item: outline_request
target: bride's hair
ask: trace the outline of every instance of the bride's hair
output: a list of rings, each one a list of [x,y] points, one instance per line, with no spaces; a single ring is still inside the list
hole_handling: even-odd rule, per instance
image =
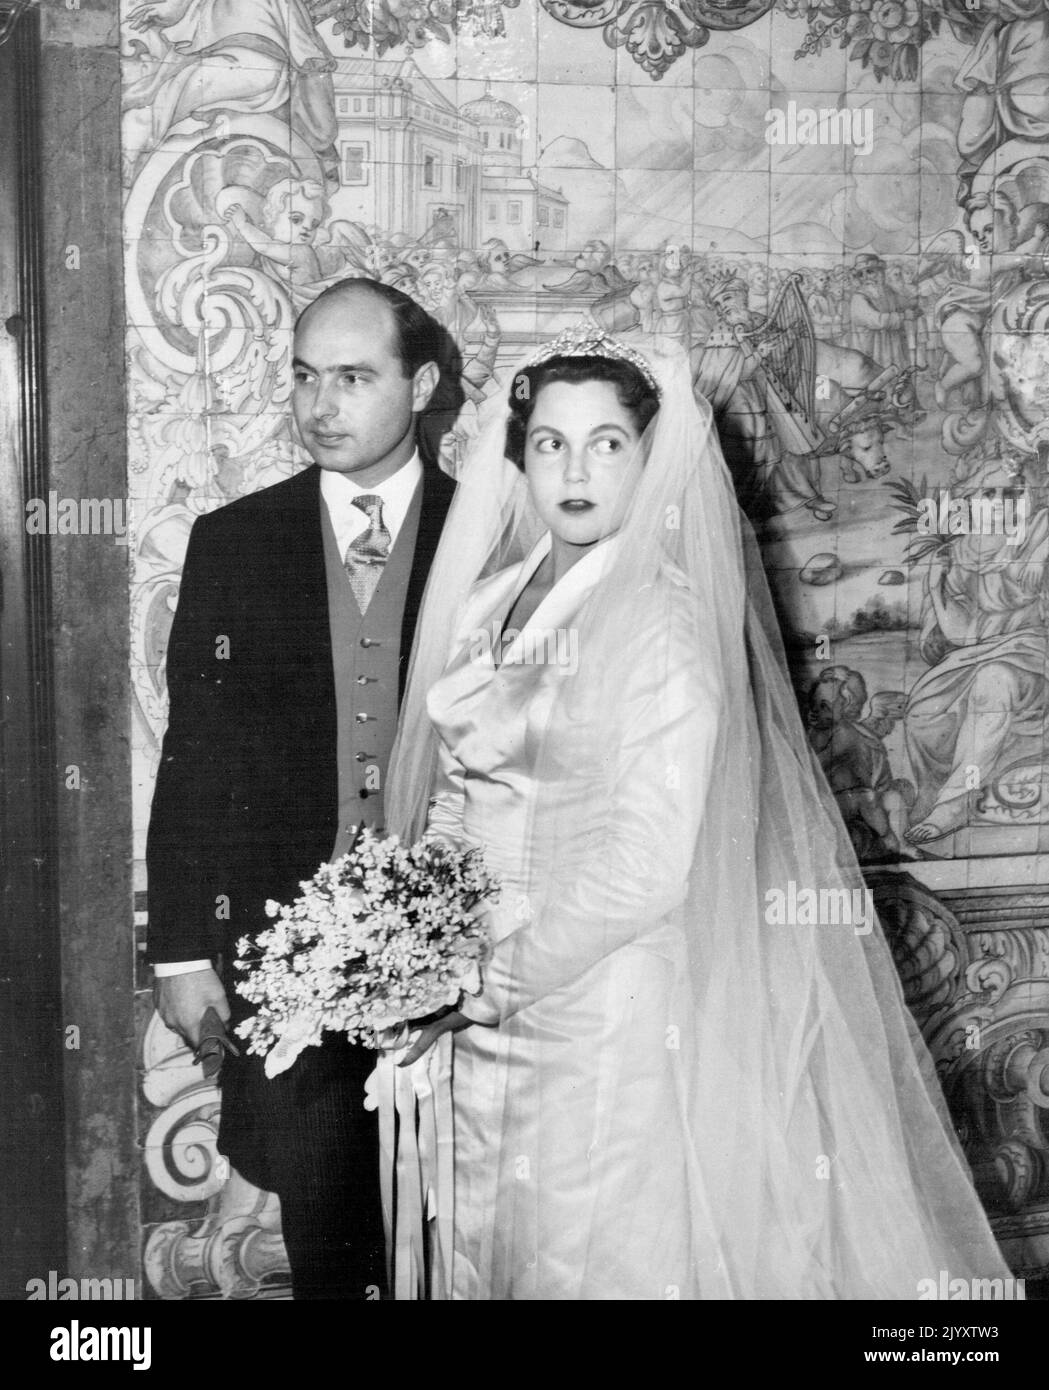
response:
[[[620,405],[630,414],[638,434],[642,434],[658,410],[660,402],[658,393],[637,368],[625,360],[602,356],[585,357],[564,355],[551,357],[535,365],[522,369],[514,376],[509,393],[509,415],[506,428],[506,457],[523,471],[525,444],[528,424],[540,391],[544,386],[557,382],[575,385],[593,381],[606,382],[615,389]]]

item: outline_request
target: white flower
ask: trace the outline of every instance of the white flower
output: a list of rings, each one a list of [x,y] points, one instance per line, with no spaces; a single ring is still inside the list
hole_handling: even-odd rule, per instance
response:
[[[266,904],[275,926],[239,943],[238,950],[250,958],[237,963],[246,978],[236,987],[259,1011],[236,1029],[252,1053],[265,1055],[267,1076],[287,1069],[306,1046],[319,1044],[326,1030],[339,1032],[370,1047],[379,1047],[378,1033],[458,999],[460,987],[477,994],[482,989],[481,968],[489,953],[488,935],[474,909],[481,900],[498,896],[498,889],[476,850],[460,851],[426,841],[406,848],[394,836],[383,840],[365,830],[350,853],[320,867],[312,879],[300,884],[300,896],[290,905]]]
[[[289,1068],[310,1042],[317,1041],[311,1036],[315,1029],[306,1017],[291,1020],[282,1032],[276,1044],[265,1058],[264,1069],[266,1076],[271,1079]]]

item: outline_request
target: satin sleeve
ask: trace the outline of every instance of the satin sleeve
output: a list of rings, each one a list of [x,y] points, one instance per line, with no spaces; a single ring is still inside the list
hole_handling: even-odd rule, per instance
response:
[[[524,1008],[572,984],[612,952],[653,932],[685,898],[698,837],[706,807],[719,722],[720,698],[684,628],[671,626],[662,641],[643,648],[624,701],[619,727],[627,731],[612,754],[611,795],[582,857],[548,883],[542,902],[532,919],[497,942],[484,972],[484,991],[464,1004],[461,1011],[474,1022],[493,1026]],[[571,801],[580,797],[569,788],[556,815],[558,830],[569,830],[573,817]],[[592,813],[581,801],[576,810],[580,818]]]
[[[445,842],[452,850],[461,847],[465,796],[464,782],[465,776],[464,768],[447,746],[443,740],[439,740],[437,770],[433,794],[430,799],[424,839]]]
[[[443,739],[438,737],[437,762],[433,790],[429,800],[424,838],[444,841],[454,850],[462,847],[465,798],[465,769]],[[494,576],[476,587],[457,627],[447,658],[449,666],[470,642],[470,634],[479,626],[479,616],[491,605],[491,594],[498,591],[498,586],[506,587],[517,569]]]

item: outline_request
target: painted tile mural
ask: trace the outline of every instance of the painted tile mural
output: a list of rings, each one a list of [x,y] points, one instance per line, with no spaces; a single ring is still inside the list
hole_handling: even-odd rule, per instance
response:
[[[165,708],[163,656],[189,530],[196,515],[294,472],[304,461],[288,423],[290,330],[296,313],[326,285],[345,276],[376,275],[414,296],[450,330],[463,354],[467,403],[447,446],[450,465],[470,433],[475,409],[525,347],[586,314],[623,335],[654,333],[689,349],[697,386],[712,402],[741,501],[758,529],[775,588],[810,735],[865,862],[1049,852],[1049,805],[1043,772],[1046,675],[1045,567],[1049,521],[1049,10],[1032,0],[541,0],[165,0],[125,6],[123,31],[130,448],[137,551],[133,593],[137,856],[141,857]]]

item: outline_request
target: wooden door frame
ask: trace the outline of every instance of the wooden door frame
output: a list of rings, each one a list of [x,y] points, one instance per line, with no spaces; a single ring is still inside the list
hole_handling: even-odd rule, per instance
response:
[[[0,30],[20,10],[0,49],[0,335],[0,833],[0,1086],[3,1096],[4,1214],[0,1221],[0,1298],[25,1297],[26,1280],[64,1270],[66,1238],[65,1125],[61,1020],[61,964],[58,901],[57,777],[49,536],[26,534],[26,500],[48,496],[47,407],[43,349],[44,298],[41,233],[39,96],[41,42],[38,12],[12,0],[0,0]]]

